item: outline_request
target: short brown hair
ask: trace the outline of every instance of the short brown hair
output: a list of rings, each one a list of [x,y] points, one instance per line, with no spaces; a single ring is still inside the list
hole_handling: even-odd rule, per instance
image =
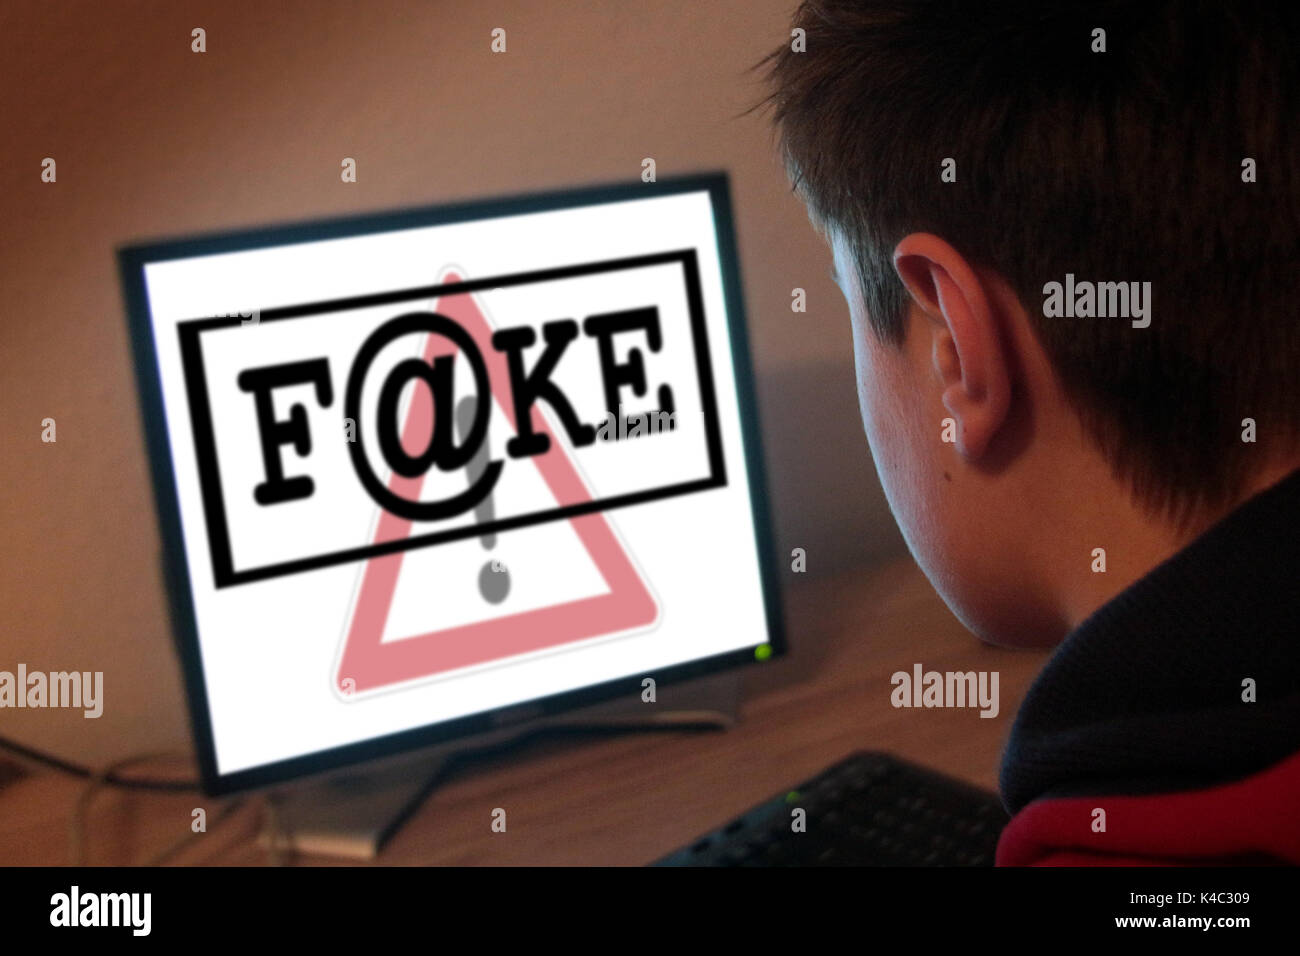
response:
[[[1300,441],[1300,192],[1296,185],[1300,163],[1297,5],[1139,0],[1132,2],[967,2],[960,0],[804,0],[792,25],[805,31],[806,53],[786,43],[763,60],[786,164],[814,219],[840,232],[854,255],[869,322],[885,342],[903,338],[907,297],[892,265],[892,250],[905,235],[922,230],[943,236],[971,262],[1004,276],[1031,313],[1038,336],[1090,434],[1142,502],[1175,515],[1233,502],[1265,453],[1290,452]],[[1047,319],[1037,305],[1046,283],[1070,274],[1091,281],[1151,281],[1152,325],[1138,330],[1122,319]],[[957,182],[940,181],[941,161],[956,160]],[[1257,444],[1241,441],[1244,418],[1256,420]],[[1257,182],[1244,182],[1245,159],[1254,159]],[[1093,52],[1096,29],[1105,30],[1105,52]]]

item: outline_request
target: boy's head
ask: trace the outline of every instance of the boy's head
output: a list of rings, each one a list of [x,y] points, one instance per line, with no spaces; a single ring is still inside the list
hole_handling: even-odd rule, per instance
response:
[[[960,0],[805,0],[792,24],[804,33],[767,57],[781,144],[797,192],[832,247],[838,282],[850,307],[861,412],[882,484],[914,556],[958,616],[983,638],[1003,643],[1038,644],[1056,641],[1090,611],[1245,498],[1300,464],[1300,164],[1300,74],[1293,61],[1300,17],[1290,4],[1251,9],[1214,2],[970,3]]]

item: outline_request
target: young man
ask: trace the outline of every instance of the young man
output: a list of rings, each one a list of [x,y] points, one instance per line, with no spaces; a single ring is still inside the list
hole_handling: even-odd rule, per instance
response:
[[[768,57],[776,124],[795,188],[830,245],[852,323],[861,413],[882,485],[914,557],[957,616],[984,641],[1013,646],[1060,645],[1017,714],[1003,762],[1000,789],[1013,818],[999,843],[999,864],[1300,862],[1300,217],[1300,71],[1300,18],[1293,4],[1255,10],[1223,3],[969,3],[959,0],[807,0],[797,11],[792,42]]]

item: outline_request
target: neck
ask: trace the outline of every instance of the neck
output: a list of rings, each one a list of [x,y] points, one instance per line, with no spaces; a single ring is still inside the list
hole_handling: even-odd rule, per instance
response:
[[[1075,629],[1087,617],[1167,559],[1172,557],[1250,498],[1277,483],[1300,466],[1300,456],[1279,462],[1255,473],[1232,503],[1200,513],[1178,527],[1162,517],[1154,516],[1132,503],[1129,490],[1112,481],[1102,483],[1104,490],[1072,498],[1068,525],[1072,531],[1060,540],[1069,543],[1058,564],[1056,578],[1060,582],[1058,607],[1065,632]],[[1093,554],[1097,548],[1104,549],[1104,571],[1098,570],[1103,556]]]

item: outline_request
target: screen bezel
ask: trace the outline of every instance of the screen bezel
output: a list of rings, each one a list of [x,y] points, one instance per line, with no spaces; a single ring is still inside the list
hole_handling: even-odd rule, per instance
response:
[[[162,546],[162,563],[173,632],[181,662],[202,788],[211,796],[249,790],[490,731],[501,727],[641,692],[643,674],[626,677],[228,773],[218,772],[178,500],[155,341],[145,281],[145,266],[162,261],[526,213],[557,210],[706,190],[710,198],[723,286],[766,622],[767,640],[756,645],[680,664],[653,673],[658,685],[678,683],[722,670],[782,657],[787,650],[759,422],[727,174],[717,171],[647,183],[622,183],[429,206],[413,209],[132,244],[117,250]],[[761,659],[754,651],[765,643],[771,652]]]

